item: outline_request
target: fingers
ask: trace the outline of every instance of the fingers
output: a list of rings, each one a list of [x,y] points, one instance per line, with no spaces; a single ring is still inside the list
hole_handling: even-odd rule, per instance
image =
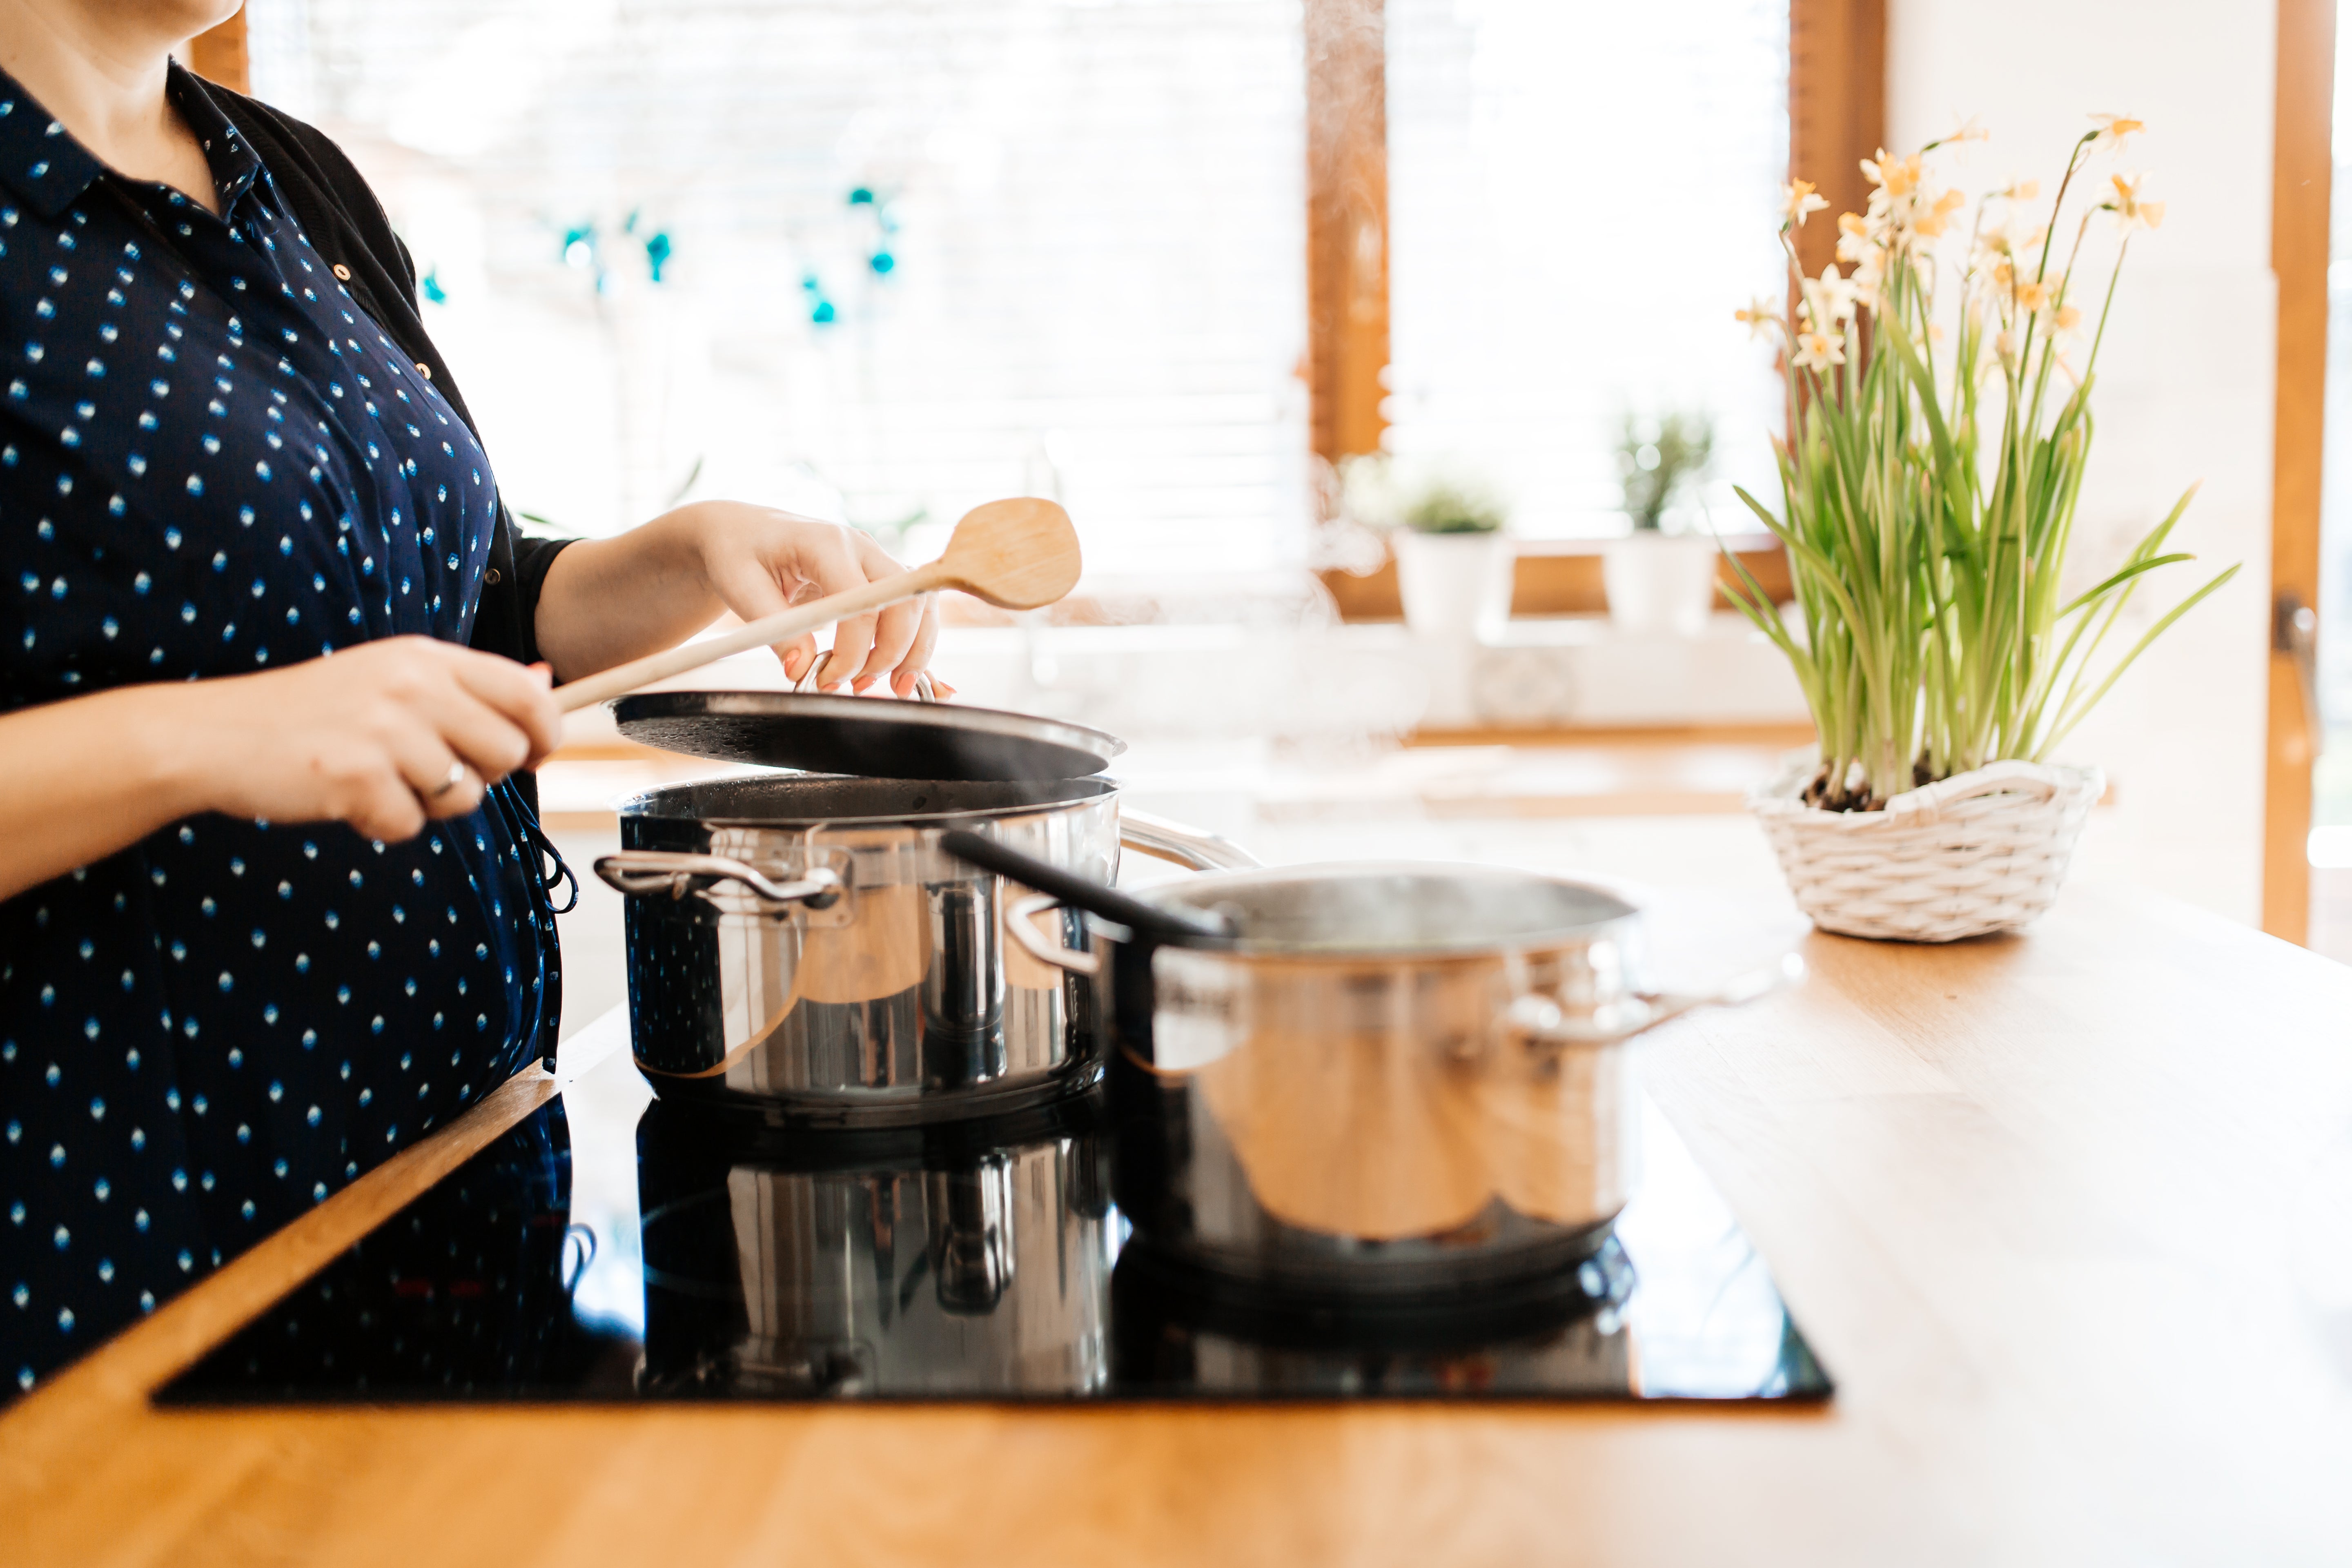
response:
[[[450,647],[453,687],[432,709],[446,742],[478,771],[493,780],[541,760],[562,742],[562,715],[551,691],[551,671],[544,664],[529,667],[492,655]]]
[[[396,739],[394,748],[394,766],[423,817],[437,819],[467,815],[480,805],[490,783],[478,769],[425,730],[413,730]]]
[[[919,603],[919,619],[917,634],[905,655],[898,662],[892,677],[892,689],[901,699],[912,695],[919,677],[928,667],[936,647],[940,626],[934,595],[926,595]],[[940,683],[934,678],[934,689],[939,689]]]
[[[877,614],[873,644],[865,661],[853,679],[856,689],[862,692],[881,676],[902,664],[922,627],[925,607],[920,599],[889,606]]]
[[[737,508],[724,513],[726,525],[705,549],[712,586],[730,608],[748,621],[776,613],[790,605],[845,592],[898,574],[904,570],[868,536],[842,526],[759,509]],[[905,681],[894,680],[894,690],[912,682],[936,641],[936,618],[926,603],[908,603],[838,621],[821,663],[814,636],[776,647],[787,677],[796,683],[811,679],[821,691],[853,682],[860,691],[893,670],[904,672]]]
[[[730,609],[747,623],[789,609],[791,604],[772,570],[762,562],[746,557],[714,574],[712,586]],[[814,636],[804,635],[790,643],[776,645],[773,650],[781,660],[788,679],[797,682],[816,654]]]
[[[833,528],[812,541],[804,552],[804,570],[820,595],[829,595],[864,586],[871,579],[858,551],[858,543],[871,543],[844,529]],[[820,689],[831,688],[851,679],[864,666],[875,638],[877,616],[869,613],[836,622],[830,652],[816,679]]]

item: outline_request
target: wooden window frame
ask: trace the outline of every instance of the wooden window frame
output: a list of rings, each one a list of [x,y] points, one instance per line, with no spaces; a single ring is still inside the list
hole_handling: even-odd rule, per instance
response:
[[[2319,740],[2310,722],[2318,696],[2295,649],[2291,618],[2297,608],[2315,612],[2320,602],[2320,537],[2326,371],[2336,0],[2278,0],[2271,258],[2277,285],[2272,560],[2273,649],[2269,663],[2263,836],[2263,930],[2300,944],[2309,936],[2311,882],[2307,846],[2313,806],[2312,768]],[[2316,626],[2308,635],[2315,662]]]
[[[1379,449],[1390,346],[1384,6],[1381,0],[1304,0],[1307,50],[1308,384],[1313,450],[1328,463]],[[1791,172],[1814,182],[1836,211],[1862,210],[1868,193],[1858,164],[1876,152],[1885,135],[1885,0],[1790,0],[1790,101]],[[1605,609],[1598,542],[1523,547],[1516,568],[1513,613],[1525,616],[1596,613]],[[1321,575],[1344,619],[1401,619],[1401,601],[1393,562],[1365,576],[1328,571]],[[1759,533],[1728,542],[1779,602],[1790,596],[1785,556],[1770,536]],[[1832,258],[1835,226],[1815,222],[1799,235],[1800,257],[1815,274]]]
[[[246,11],[241,5],[238,11],[218,26],[189,40],[183,52],[184,63],[198,75],[240,93],[251,92]]]

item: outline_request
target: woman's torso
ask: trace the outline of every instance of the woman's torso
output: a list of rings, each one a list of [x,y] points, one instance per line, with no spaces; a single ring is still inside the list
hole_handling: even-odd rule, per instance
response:
[[[312,252],[249,149],[203,99],[174,93],[206,150],[225,206],[220,219],[163,188],[110,176],[12,82],[0,80],[0,711],[128,683],[250,674],[400,633],[466,640],[497,516],[496,485],[472,434]],[[544,1048],[557,997],[553,939],[521,810],[503,789],[481,810],[401,844],[370,843],[345,827],[196,818],[0,906],[0,1373],[21,1384],[81,1351],[482,1094]]]

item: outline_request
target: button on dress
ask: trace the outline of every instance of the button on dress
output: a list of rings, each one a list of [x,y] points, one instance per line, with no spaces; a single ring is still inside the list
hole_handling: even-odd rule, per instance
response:
[[[0,712],[131,683],[192,680],[273,669],[397,634],[467,639],[499,510],[494,474],[466,424],[341,286],[233,124],[174,68],[172,96],[205,148],[225,211],[219,218],[169,188],[111,174],[8,77],[0,79]],[[208,815],[173,825],[130,848],[0,903],[0,1390],[26,1389],[551,1050],[561,982],[535,826],[512,786],[500,785],[478,810],[398,844],[371,842],[342,825],[257,823]]]

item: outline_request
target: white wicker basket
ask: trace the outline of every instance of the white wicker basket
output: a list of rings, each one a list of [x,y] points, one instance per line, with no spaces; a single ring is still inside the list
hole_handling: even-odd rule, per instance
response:
[[[1751,793],[1748,802],[1769,837],[1797,903],[1824,931],[1870,938],[1942,942],[2023,927],[2045,911],[2056,895],[2091,806],[2105,790],[2098,770],[2003,761],[1895,796],[1879,812],[1832,812],[1807,806],[1799,796],[1819,761],[1807,753],[1794,758],[1773,782]]]

